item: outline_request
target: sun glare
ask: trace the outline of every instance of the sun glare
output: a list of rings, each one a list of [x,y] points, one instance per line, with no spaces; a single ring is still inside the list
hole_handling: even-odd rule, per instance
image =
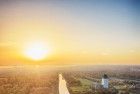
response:
[[[46,49],[45,45],[38,43],[34,44],[31,44],[26,47],[25,52],[26,57],[27,57],[34,60],[40,60],[46,58],[46,57],[48,53],[47,49]]]

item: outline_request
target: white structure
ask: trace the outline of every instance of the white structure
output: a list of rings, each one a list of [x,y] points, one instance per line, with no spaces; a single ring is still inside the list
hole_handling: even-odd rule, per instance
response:
[[[103,87],[104,88],[108,89],[109,87],[109,80],[107,75],[105,73],[102,78],[102,82],[101,83]]]
[[[67,87],[65,79],[63,78],[62,74],[59,74],[59,94],[70,94]]]

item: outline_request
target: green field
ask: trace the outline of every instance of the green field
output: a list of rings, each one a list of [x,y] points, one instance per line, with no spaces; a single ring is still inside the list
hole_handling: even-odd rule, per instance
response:
[[[74,93],[79,92],[84,93],[82,92],[92,91],[91,88],[93,82],[89,80],[80,78],[75,78],[81,82],[81,85],[79,86],[70,87],[70,88]]]

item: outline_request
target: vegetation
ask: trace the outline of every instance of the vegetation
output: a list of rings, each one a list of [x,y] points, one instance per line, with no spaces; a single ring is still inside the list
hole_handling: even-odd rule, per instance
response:
[[[65,80],[66,80],[68,89],[70,93],[71,94],[140,94],[140,71],[140,67],[136,66],[110,66],[98,66],[82,67],[84,66],[77,67],[76,65],[76,68],[72,67],[68,67],[60,70],[58,69],[52,71],[46,70],[35,69],[33,68],[32,70],[19,68],[11,69],[6,69],[0,68],[0,94],[58,94],[58,80],[59,82],[58,76],[58,72],[62,73]],[[104,89],[101,85],[101,80],[104,73],[108,75],[109,77],[109,89]],[[99,85],[98,88],[95,88],[96,85]]]
[[[0,94],[58,94],[58,76],[56,72],[47,72],[31,71],[21,70],[23,71],[17,70],[12,70],[8,71],[1,71],[0,78]]]
[[[93,67],[91,67],[80,69],[80,72],[77,67],[77,69],[72,68],[74,69],[72,71],[68,69],[66,73],[66,71],[63,73],[65,78],[68,83],[68,88],[71,94],[140,94],[140,80],[139,82],[140,76],[140,70],[139,72],[140,67],[136,66],[111,66],[111,69],[110,66],[96,66],[96,68],[91,69],[89,69]],[[105,89],[101,87],[99,89],[95,88],[96,83],[100,85],[101,85],[101,80],[104,73],[108,74],[109,76],[109,89]],[[87,69],[89,70],[84,70]]]

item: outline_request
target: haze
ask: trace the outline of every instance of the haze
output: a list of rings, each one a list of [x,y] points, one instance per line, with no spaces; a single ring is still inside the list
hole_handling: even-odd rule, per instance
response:
[[[16,0],[1,0],[0,3],[0,65],[6,65],[35,64],[62,65],[66,64],[70,65],[77,64],[140,64],[140,19],[139,21],[140,13],[140,4],[138,0],[105,0],[107,1],[101,0],[55,0],[24,0],[20,1]],[[48,52],[46,57],[39,61],[32,60],[27,58],[23,53],[24,49],[26,48],[28,44],[36,43],[40,43],[40,42],[45,44]]]

